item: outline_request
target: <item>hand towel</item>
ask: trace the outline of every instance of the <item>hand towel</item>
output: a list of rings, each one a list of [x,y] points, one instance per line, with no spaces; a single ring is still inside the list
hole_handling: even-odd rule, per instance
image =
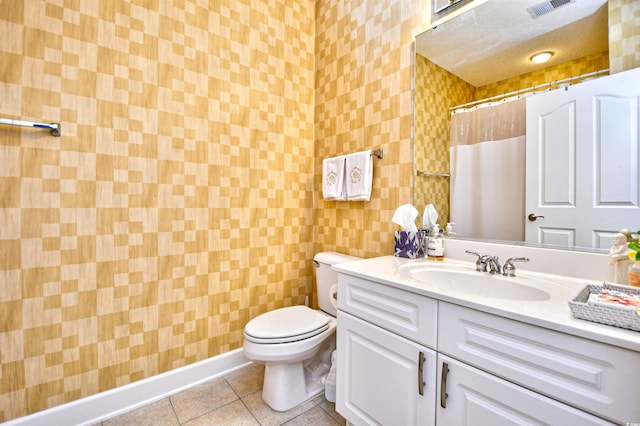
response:
[[[357,201],[370,201],[372,187],[373,167],[372,152],[370,150],[360,152],[346,155],[346,191],[348,200]]]
[[[339,156],[337,157],[327,158],[323,160],[322,171],[322,182],[323,196],[325,200],[345,200],[346,198],[344,182],[345,170],[345,156]]]

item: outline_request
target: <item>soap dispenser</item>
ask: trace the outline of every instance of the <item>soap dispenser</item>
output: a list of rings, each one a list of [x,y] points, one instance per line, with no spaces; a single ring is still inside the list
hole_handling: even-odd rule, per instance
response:
[[[443,232],[436,223],[428,240],[428,260],[444,260],[444,245]]]
[[[446,228],[446,233],[445,235],[449,238],[454,238],[456,237],[456,233],[453,230],[453,225],[455,225],[455,223],[453,222],[448,222]]]

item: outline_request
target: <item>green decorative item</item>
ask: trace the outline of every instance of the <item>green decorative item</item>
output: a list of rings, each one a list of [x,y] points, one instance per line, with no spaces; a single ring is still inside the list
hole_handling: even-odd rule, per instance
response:
[[[631,260],[640,261],[640,243],[633,241],[628,243],[629,253],[628,251],[628,256]]]

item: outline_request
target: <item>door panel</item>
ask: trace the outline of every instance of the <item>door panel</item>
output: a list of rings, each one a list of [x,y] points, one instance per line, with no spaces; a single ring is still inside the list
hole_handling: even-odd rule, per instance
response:
[[[540,206],[566,206],[571,207],[575,206],[575,190],[576,184],[575,180],[576,148],[575,127],[576,115],[574,102],[569,102],[556,109],[540,116],[540,122],[542,137],[540,141],[540,156],[542,160],[539,177],[540,195]]]
[[[543,226],[538,227],[538,242],[542,244],[558,245],[565,246],[575,246],[575,228],[565,229],[555,228],[551,228]]]
[[[596,145],[595,156],[596,174],[595,178],[596,184],[596,206],[638,207],[638,183],[640,176],[638,172],[638,156],[638,97],[631,97],[595,96],[596,106]]]
[[[639,149],[640,132],[638,128],[640,91],[640,69],[636,69],[552,91],[527,97],[526,214],[545,216],[533,221],[526,220],[525,237],[526,242],[573,245],[582,247],[611,248],[611,237],[622,228],[640,229]]]
[[[338,310],[338,344],[337,387],[336,410],[353,425],[433,425],[435,420],[435,380],[436,358],[435,352],[408,340]],[[418,383],[420,375],[424,384],[421,396]],[[421,371],[419,363],[420,358],[424,360]]]

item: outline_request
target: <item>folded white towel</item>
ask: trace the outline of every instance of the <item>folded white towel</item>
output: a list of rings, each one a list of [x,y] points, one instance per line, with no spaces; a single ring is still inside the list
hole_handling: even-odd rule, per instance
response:
[[[345,155],[336,157],[323,159],[322,184],[323,196],[325,200],[345,200],[346,197],[344,181],[345,173]]]
[[[360,152],[346,155],[346,191],[348,200],[359,201],[370,201],[372,187],[373,167],[372,152],[370,150]]]

